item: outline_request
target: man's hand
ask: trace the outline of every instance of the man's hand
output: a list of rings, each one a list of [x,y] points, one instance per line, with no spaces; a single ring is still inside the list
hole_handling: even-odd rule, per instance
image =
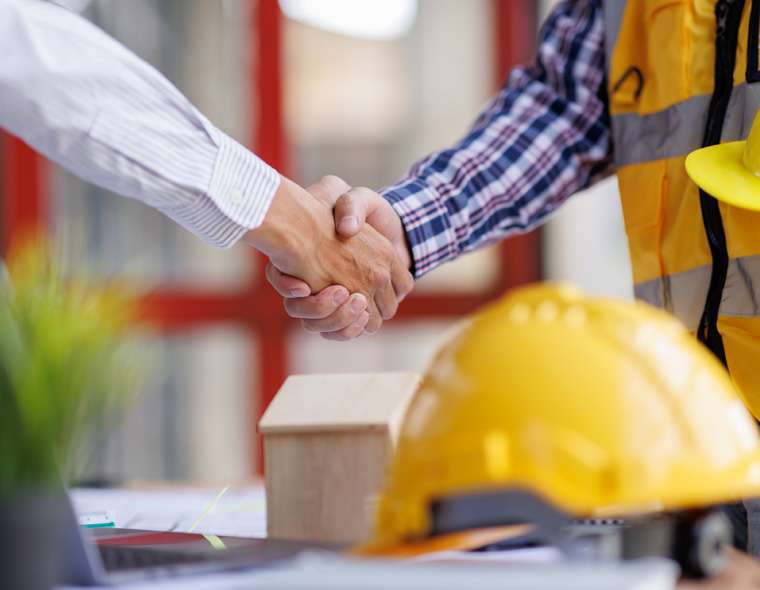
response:
[[[336,235],[331,207],[337,196],[348,191],[348,186],[336,177],[327,177],[306,191],[284,178],[262,226],[248,233],[245,240],[270,257],[271,264],[267,271],[269,277],[282,275],[283,279],[274,286],[285,296],[319,291],[321,297],[287,300],[289,314],[303,319],[308,330],[324,332],[342,331],[344,337],[355,337],[365,330],[376,332],[384,320],[394,316],[399,302],[412,287],[412,278],[408,271],[408,258],[399,256],[399,250],[371,226],[357,226],[348,239]],[[291,277],[301,277],[303,282],[297,281]]]
[[[379,325],[363,325],[363,318],[357,295],[352,295],[350,299],[348,291],[339,286],[335,285],[309,296],[313,291],[303,282],[282,272],[270,264],[267,268],[267,279],[285,299],[285,307],[291,317],[303,319],[304,328],[313,332],[320,332],[326,338],[336,340],[347,340],[358,336],[365,331],[369,333],[375,332]],[[335,226],[339,234],[345,238],[355,236],[367,222],[390,241],[404,267],[408,269],[412,263],[404,231],[399,217],[388,202],[371,189],[359,188],[349,189],[343,181],[334,176],[324,178],[321,183],[334,189],[320,196],[326,204],[331,204],[330,197],[336,188],[344,186],[343,194],[334,202]],[[409,289],[396,293],[399,303],[408,293]]]

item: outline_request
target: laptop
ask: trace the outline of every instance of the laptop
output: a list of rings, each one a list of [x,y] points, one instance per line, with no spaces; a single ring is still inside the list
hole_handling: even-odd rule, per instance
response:
[[[123,584],[143,579],[197,575],[221,571],[265,568],[285,562],[307,551],[329,552],[334,555],[340,548],[332,545],[258,538],[219,537],[200,534],[148,531],[109,528],[85,529],[79,525],[71,503],[67,500],[65,520],[61,540],[62,554],[57,581],[57,585],[86,587]]]

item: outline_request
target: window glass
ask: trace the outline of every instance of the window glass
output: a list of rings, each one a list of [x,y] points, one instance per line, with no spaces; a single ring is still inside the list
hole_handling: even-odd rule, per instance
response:
[[[250,395],[257,378],[256,345],[246,332],[230,325],[186,331],[180,335],[165,337],[147,337],[140,345],[152,377],[135,401],[114,424],[105,424],[95,436],[85,461],[84,477],[114,481],[137,480],[169,480],[226,482],[239,481],[255,473],[256,454],[252,448],[254,438],[256,409],[252,404]]]
[[[251,69],[248,63],[249,4],[243,0],[208,1],[202,0],[97,0],[90,2],[74,2],[73,8],[84,8],[83,14],[161,71],[214,123],[243,143],[248,143],[251,131]],[[156,211],[138,202],[114,195],[85,183],[54,167],[51,181],[53,229],[56,240],[69,259],[101,276],[127,278],[145,287],[165,286],[222,290],[234,290],[249,283],[255,275],[250,250],[240,245],[231,251],[221,251],[209,246]]]
[[[449,146],[464,134],[494,90],[492,4],[491,0],[408,0],[415,5],[414,18],[404,35],[382,40],[362,35],[337,34],[333,30],[345,30],[351,25],[361,31],[361,22],[349,21],[321,27],[290,19],[286,20],[285,51],[286,119],[293,152],[293,176],[306,185],[329,173],[338,175],[351,184],[379,189],[398,181],[415,162],[432,151]],[[478,293],[488,289],[498,277],[497,250],[487,249],[440,268],[419,283],[419,291],[450,293]],[[364,18],[372,19],[371,9]]]

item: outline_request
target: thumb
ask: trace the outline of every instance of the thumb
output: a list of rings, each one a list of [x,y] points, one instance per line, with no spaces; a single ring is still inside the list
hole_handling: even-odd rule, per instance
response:
[[[361,188],[353,188],[348,191],[339,198],[336,202],[334,210],[334,216],[336,228],[338,232],[341,236],[346,238],[351,237],[357,234],[365,223],[368,216],[372,214],[373,207],[372,200],[373,193],[369,189]]]
[[[344,180],[334,175],[328,175],[323,177],[317,182],[306,188],[306,190],[323,203],[332,208],[335,203],[337,198],[348,191],[350,187]]]

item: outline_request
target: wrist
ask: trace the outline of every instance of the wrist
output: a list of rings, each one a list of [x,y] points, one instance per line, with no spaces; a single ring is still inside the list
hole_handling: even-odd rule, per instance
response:
[[[407,235],[403,228],[403,225],[399,219],[402,229],[401,233],[402,235],[401,242],[397,248],[397,253],[402,264],[405,269],[412,271],[413,263],[411,248]]]
[[[270,257],[275,256],[279,252],[290,249],[289,244],[293,237],[296,221],[305,217],[294,213],[297,207],[299,209],[306,204],[299,203],[297,185],[283,176],[280,184],[273,198],[270,206],[261,224],[254,229],[247,232],[244,238],[245,242]]]
[[[332,236],[332,218],[328,207],[317,200],[307,191],[288,179],[283,177],[269,210],[260,226],[245,235],[244,240],[269,258],[274,266],[282,272],[302,279],[314,290],[319,290],[327,285],[324,279],[318,252],[325,240]]]

